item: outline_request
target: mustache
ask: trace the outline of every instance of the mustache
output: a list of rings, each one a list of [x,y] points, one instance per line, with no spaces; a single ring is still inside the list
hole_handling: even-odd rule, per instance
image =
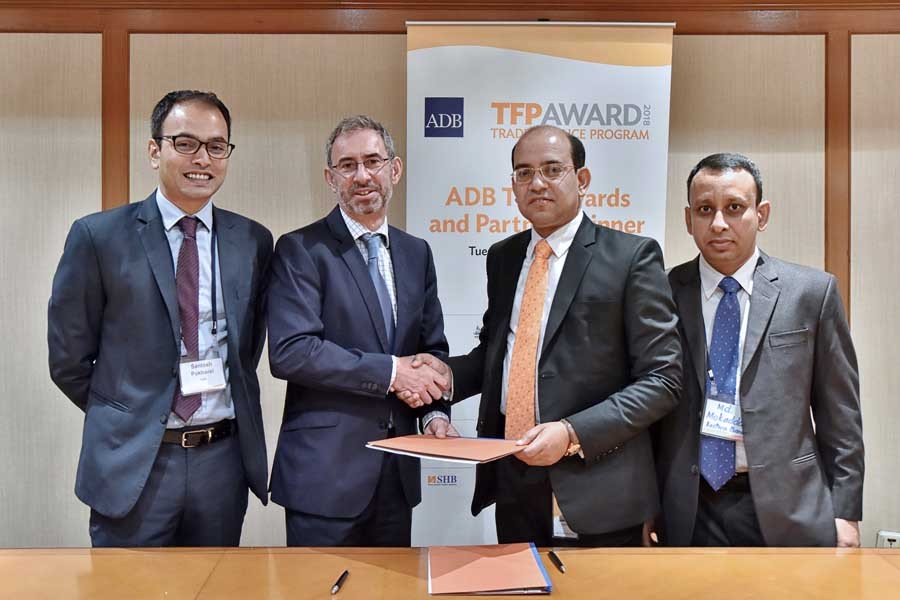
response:
[[[381,187],[376,185],[358,185],[354,184],[349,190],[349,194],[355,194],[356,192],[361,190],[366,191],[372,191],[380,193],[384,193]]]

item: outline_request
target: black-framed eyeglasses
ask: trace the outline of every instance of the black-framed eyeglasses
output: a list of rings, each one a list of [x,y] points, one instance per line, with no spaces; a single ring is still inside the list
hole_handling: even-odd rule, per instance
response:
[[[558,163],[549,163],[538,168],[528,167],[521,167],[514,170],[512,174],[513,181],[517,184],[524,184],[529,183],[533,180],[536,173],[540,172],[542,178],[546,181],[555,182],[560,180],[567,174],[570,169],[574,169],[574,165],[565,165]]]
[[[175,136],[161,136],[156,139],[158,144],[161,139],[169,140],[176,152],[185,155],[192,155],[197,153],[203,145],[206,147],[207,154],[212,158],[219,159],[224,159],[229,157],[236,146],[224,141],[215,140],[203,142],[193,137],[186,135],[177,135]]]
[[[345,178],[351,178],[357,171],[360,164],[369,174],[373,176],[380,172],[384,167],[392,161],[394,157],[388,157],[372,156],[360,161],[349,159],[340,160],[336,165],[328,166],[332,171]]]

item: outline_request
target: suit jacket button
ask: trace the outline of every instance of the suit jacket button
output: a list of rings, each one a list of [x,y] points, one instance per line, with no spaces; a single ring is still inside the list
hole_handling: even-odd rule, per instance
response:
[[[691,467],[691,471],[692,475],[696,475],[699,473],[699,469],[697,465],[692,465]]]
[[[160,423],[164,425],[167,423],[169,415],[167,414],[163,414],[160,418]]]

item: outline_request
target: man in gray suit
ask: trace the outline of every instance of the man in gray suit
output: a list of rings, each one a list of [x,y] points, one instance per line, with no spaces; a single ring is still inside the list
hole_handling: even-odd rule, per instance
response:
[[[685,209],[686,225],[700,251],[700,256],[671,270],[669,277],[680,317],[679,329],[684,347],[684,391],[679,407],[660,422],[655,436],[658,473],[662,497],[661,542],[673,546],[859,546],[864,464],[856,357],[834,276],[828,273],[778,260],[757,249],[756,233],[765,229],[771,212],[757,167],[741,154],[714,154],[701,160],[688,177],[688,205]]]
[[[77,220],[72,226],[53,283],[48,319],[49,367],[53,381],[84,414],[83,440],[75,487],[76,495],[91,507],[90,532],[93,546],[237,546],[250,489],[266,504],[267,461],[256,369],[264,342],[264,294],[273,241],[269,231],[254,221],[213,206],[211,198],[223,183],[232,151],[229,109],[212,93],[180,91],[167,94],[154,108],[148,149],[151,167],[159,172],[159,187],[145,200]]]

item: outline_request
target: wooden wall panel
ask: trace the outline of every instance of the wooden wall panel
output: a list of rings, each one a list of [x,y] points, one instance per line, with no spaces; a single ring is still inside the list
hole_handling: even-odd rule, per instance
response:
[[[900,322],[898,310],[900,247],[896,217],[898,200],[897,196],[896,171],[900,155],[900,35],[868,35],[852,37],[852,185],[851,274],[851,292],[854,309],[852,331],[859,359],[866,449],[866,469],[863,542],[874,545],[877,529],[900,530],[900,479],[897,475],[899,450],[900,412],[896,395],[900,385],[900,371],[897,367],[897,341],[900,337]]]
[[[74,496],[75,469],[80,446],[83,415],[50,381],[47,367],[46,314],[52,279],[70,225],[77,217],[101,210],[101,87],[101,44],[100,35],[0,34],[0,170],[0,305],[0,336],[4,345],[0,367],[0,546],[61,546],[88,544],[87,510]]]
[[[822,268],[824,264],[824,106],[824,36],[801,36],[676,36],[674,41],[669,158],[668,202],[665,252],[667,266],[673,266],[697,255],[697,249],[685,228],[683,212],[687,202],[685,181],[691,169],[702,157],[715,152],[731,151],[745,154],[758,164],[764,179],[764,195],[773,203],[770,227],[757,238],[762,250],[782,258]]]

